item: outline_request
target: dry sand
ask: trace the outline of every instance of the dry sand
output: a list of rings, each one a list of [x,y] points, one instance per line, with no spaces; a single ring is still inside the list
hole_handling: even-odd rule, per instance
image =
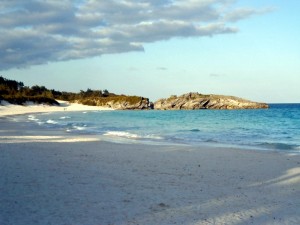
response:
[[[264,152],[234,149],[199,147],[109,143],[96,136],[73,136],[68,134],[43,130],[28,130],[28,123],[14,122],[8,117],[0,117],[0,225],[49,224],[91,225],[108,224],[281,224],[300,224],[300,156],[271,152]]]
[[[5,101],[0,102],[0,117],[15,115],[31,113],[56,112],[65,111],[87,111],[94,110],[92,111],[101,110],[112,110],[112,109],[104,107],[94,106],[88,106],[80,104],[74,103],[70,103],[66,101],[62,101],[58,100],[60,104],[59,106],[52,106],[41,104],[36,104],[28,103],[24,105],[17,105],[9,104]]]

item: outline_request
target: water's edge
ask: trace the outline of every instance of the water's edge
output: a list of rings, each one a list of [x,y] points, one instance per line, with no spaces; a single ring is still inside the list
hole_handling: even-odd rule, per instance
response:
[[[40,129],[57,130],[66,134],[87,135],[99,135],[102,139],[113,142],[121,142],[153,144],[179,144],[195,146],[204,145],[218,147],[224,147],[250,149],[285,152],[300,154],[300,104],[279,105],[272,105],[269,110],[226,110],[222,111],[216,110],[186,111],[108,111],[70,112],[42,113],[22,115],[11,117],[13,120],[26,122],[30,129]]]

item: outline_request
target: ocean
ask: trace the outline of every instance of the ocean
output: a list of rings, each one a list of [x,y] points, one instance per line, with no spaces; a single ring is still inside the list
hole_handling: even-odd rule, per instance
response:
[[[300,154],[300,104],[270,104],[270,109],[236,110],[205,110],[183,111],[106,111],[66,112],[23,115],[22,119],[28,121],[31,126],[37,126],[44,127],[48,129],[57,129],[64,132],[81,135],[82,134],[91,134],[101,136],[104,140],[120,142],[139,142],[153,144],[167,144],[208,145],[226,147],[235,147],[249,149],[280,151],[292,153]]]

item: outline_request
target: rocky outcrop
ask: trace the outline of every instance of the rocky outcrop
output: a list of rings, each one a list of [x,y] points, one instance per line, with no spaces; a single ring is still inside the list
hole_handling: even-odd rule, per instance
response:
[[[153,103],[150,102],[148,98],[147,98],[135,96],[115,95],[117,96],[89,98],[82,99],[78,101],[77,102],[82,104],[96,106],[101,106],[111,108],[117,110],[144,110],[153,109]]]
[[[179,96],[174,95],[166,99],[160,99],[154,103],[154,109],[159,110],[185,110],[208,109],[253,109],[268,108],[268,105],[264,103],[253,102],[248,100],[236,97],[231,96],[217,95],[205,95],[197,93],[190,93]]]
[[[140,100],[136,102],[126,101],[128,100],[118,101],[111,101],[107,102],[104,106],[118,110],[144,110],[153,109],[153,103],[149,102],[149,99],[145,98],[140,98]]]

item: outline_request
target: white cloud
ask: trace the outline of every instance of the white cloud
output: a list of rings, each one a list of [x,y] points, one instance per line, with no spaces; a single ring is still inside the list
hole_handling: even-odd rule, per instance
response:
[[[224,18],[226,21],[235,22],[236,22],[247,17],[254,15],[262,14],[270,12],[274,10],[275,9],[271,7],[269,8],[260,9],[246,8],[239,8],[232,11],[227,14],[226,15]]]
[[[224,0],[154,0],[150,1],[144,0],[114,0],[106,1],[78,0],[74,1],[70,0],[59,1],[53,0],[1,0],[0,5],[0,35],[0,70],[24,67],[56,61],[93,57],[105,54],[135,51],[144,51],[143,44],[179,37],[199,37],[238,32],[237,28],[232,26],[231,22],[246,18],[252,15],[264,13],[265,9],[242,8],[234,8],[234,1]]]

